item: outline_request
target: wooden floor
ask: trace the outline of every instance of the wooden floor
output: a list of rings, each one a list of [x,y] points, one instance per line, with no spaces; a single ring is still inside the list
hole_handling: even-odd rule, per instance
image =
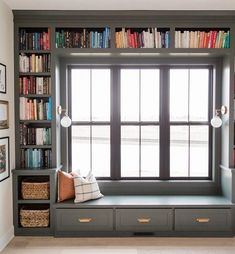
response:
[[[155,254],[153,253],[162,254],[216,254],[235,254],[235,238],[157,238],[150,237],[126,238],[64,238],[42,237],[15,237],[3,251],[1,254],[92,254],[106,254],[110,253],[117,254]]]

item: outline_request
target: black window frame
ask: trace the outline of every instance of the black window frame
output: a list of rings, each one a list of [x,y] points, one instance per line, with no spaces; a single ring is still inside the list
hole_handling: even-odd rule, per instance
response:
[[[183,64],[179,65],[175,64],[162,64],[155,65],[151,64],[141,65],[142,64],[134,65],[98,65],[100,64],[92,65],[84,65],[69,65],[67,69],[68,71],[68,112],[71,113],[72,98],[71,95],[71,70],[79,68],[84,69],[101,69],[110,68],[111,78],[110,96],[111,100],[110,109],[110,149],[111,147],[110,156],[110,177],[97,177],[98,180],[153,180],[151,181],[160,180],[184,180],[188,181],[193,180],[212,180],[212,164],[213,130],[209,120],[212,118],[213,110],[213,65],[209,65],[201,64],[197,65],[193,64]],[[120,99],[121,94],[120,91],[120,70],[125,68],[134,69],[159,69],[160,73],[160,89],[159,122],[126,122],[122,123],[120,115],[121,110]],[[202,122],[170,122],[169,115],[169,101],[170,69],[174,69],[209,69],[208,116],[208,121]],[[208,177],[170,177],[170,127],[172,123],[175,125],[209,125],[208,139],[209,143]],[[159,177],[121,177],[121,126],[124,125],[138,126],[151,125],[157,125],[159,126],[159,135],[160,139],[159,150],[160,154],[159,155],[160,160],[159,169]],[[71,170],[72,167],[72,145],[71,138],[72,130],[71,126],[68,130],[68,165]],[[72,122],[72,125],[109,125],[109,122],[94,122]]]

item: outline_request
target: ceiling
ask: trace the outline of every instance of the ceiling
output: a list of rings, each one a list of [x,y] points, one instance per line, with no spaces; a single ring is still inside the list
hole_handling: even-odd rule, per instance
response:
[[[38,0],[40,1],[32,0],[0,0],[5,2],[11,9],[15,9],[46,10],[235,10],[235,0],[128,0],[65,0]]]

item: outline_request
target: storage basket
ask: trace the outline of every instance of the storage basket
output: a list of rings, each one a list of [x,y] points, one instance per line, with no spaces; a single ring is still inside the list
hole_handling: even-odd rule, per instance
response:
[[[45,182],[39,181],[34,180],[36,179],[31,180],[27,179],[28,180],[23,180],[21,183],[21,187],[22,199],[27,199],[25,200],[32,199],[40,199],[45,200],[49,199],[49,188],[50,190],[49,182],[43,181]]]
[[[48,227],[49,225],[49,208],[30,208],[22,207],[20,210],[20,223],[22,227]]]

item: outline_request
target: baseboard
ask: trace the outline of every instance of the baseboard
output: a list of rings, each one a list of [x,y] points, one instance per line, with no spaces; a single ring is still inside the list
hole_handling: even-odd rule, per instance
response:
[[[6,247],[9,242],[13,239],[14,235],[14,227],[12,226],[0,239],[0,252]]]

